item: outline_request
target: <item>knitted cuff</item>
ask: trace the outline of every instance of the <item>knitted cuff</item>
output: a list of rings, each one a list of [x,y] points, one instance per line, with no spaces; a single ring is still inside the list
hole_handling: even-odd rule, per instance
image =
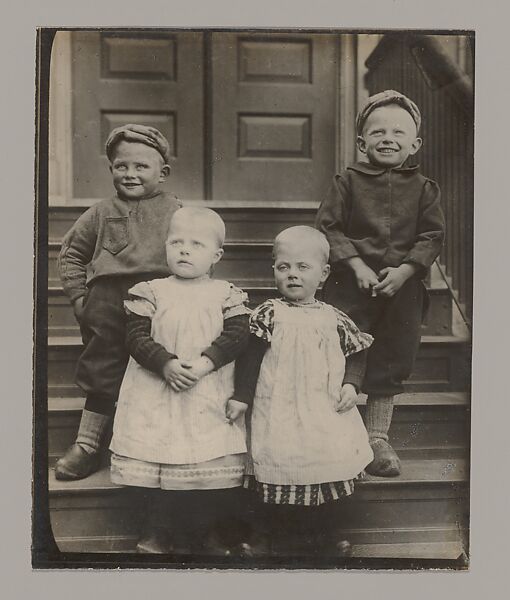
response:
[[[82,413],[79,429],[76,441],[81,446],[88,452],[99,451],[101,443],[110,421],[109,416],[89,411],[84,409]]]
[[[365,423],[370,442],[376,439],[382,439],[388,442],[388,431],[391,423],[393,411],[393,396],[368,396],[365,417]]]

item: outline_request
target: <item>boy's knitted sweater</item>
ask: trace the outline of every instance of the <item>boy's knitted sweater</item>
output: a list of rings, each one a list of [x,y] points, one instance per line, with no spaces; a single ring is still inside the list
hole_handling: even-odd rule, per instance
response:
[[[64,238],[58,261],[58,268],[64,290],[72,302],[85,294],[87,285],[100,277],[146,274],[153,276],[167,276],[169,272],[166,260],[165,243],[170,219],[173,214],[182,204],[172,195],[160,192],[153,196],[140,200],[124,200],[116,196],[99,202],[87,210],[76,222]]]

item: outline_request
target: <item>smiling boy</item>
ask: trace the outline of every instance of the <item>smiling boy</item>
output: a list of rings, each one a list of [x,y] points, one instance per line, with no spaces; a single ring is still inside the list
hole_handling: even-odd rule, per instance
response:
[[[372,474],[382,476],[400,475],[400,461],[387,439],[392,417],[394,396],[403,392],[403,383],[411,374],[419,344],[422,319],[427,305],[426,291],[422,280],[443,245],[445,227],[438,185],[418,172],[418,167],[405,166],[406,160],[417,153],[423,143],[418,135],[421,123],[420,111],[414,102],[399,92],[387,90],[371,97],[357,116],[357,146],[369,161],[354,164],[343,173],[335,176],[330,192],[319,208],[316,225],[326,236],[331,246],[330,261],[332,272],[324,287],[324,300],[348,314],[361,330],[372,334],[375,340],[368,352],[366,373],[362,389],[368,396],[365,420],[375,460],[365,469]]]
[[[71,480],[85,478],[99,468],[101,447],[111,418],[129,356],[125,344],[125,316],[123,305],[128,289],[140,281],[169,276],[165,253],[165,242],[170,218],[181,205],[174,196],[162,192],[161,186],[170,173],[169,161],[170,151],[168,141],[156,128],[129,124],[113,130],[106,141],[106,150],[116,194],[112,198],[98,202],[84,213],[65,236],[58,261],[59,272],[64,291],[71,301],[75,315],[80,325],[84,348],[77,365],[76,382],[87,395],[76,441],[56,464],[55,475],[57,479]]]

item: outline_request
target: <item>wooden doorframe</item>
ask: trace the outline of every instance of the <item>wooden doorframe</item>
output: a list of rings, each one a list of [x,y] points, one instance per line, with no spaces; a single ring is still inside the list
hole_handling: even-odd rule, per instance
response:
[[[49,96],[49,166],[49,204],[55,206],[68,204],[73,196],[73,166],[72,143],[72,37],[72,31],[60,31],[55,34],[53,42],[51,56]]]

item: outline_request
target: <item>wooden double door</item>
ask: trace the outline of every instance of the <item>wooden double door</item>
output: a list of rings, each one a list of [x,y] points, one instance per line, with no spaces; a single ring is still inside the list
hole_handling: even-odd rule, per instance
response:
[[[170,141],[172,174],[167,186],[183,199],[262,202],[315,201],[321,198],[334,170],[335,148],[338,38],[332,34],[223,32],[109,32],[82,31],[73,33],[72,53],[73,137],[73,194],[75,198],[104,197],[112,192],[103,143],[112,128],[128,122],[152,125],[161,130]]]

